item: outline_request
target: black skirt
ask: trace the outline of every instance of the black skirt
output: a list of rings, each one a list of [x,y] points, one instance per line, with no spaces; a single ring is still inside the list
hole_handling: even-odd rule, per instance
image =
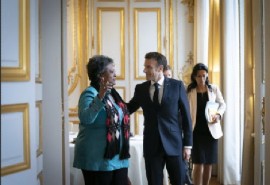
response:
[[[218,140],[213,138],[211,135],[207,135],[195,134],[194,132],[193,136],[193,140],[192,157],[192,162],[195,164],[213,164],[217,163],[218,142]]]

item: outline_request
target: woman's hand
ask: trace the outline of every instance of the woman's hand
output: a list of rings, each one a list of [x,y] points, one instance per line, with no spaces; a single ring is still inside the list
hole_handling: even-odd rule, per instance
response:
[[[101,77],[100,82],[99,97],[101,99],[103,99],[107,92],[110,92],[113,87],[113,84],[105,80],[104,77]]]
[[[221,120],[221,115],[219,114],[214,114],[216,115],[212,115],[212,122],[213,124],[219,122],[217,121]]]

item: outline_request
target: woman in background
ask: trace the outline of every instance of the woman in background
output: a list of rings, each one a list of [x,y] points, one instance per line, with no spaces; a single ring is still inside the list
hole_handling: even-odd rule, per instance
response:
[[[126,106],[120,96],[113,87],[115,84],[116,77],[114,64],[112,59],[106,56],[98,55],[89,59],[87,66],[88,76],[91,83],[81,94],[79,101],[78,108],[79,120],[80,120],[78,137],[76,138],[74,160],[73,166],[82,170],[85,182],[85,185],[128,185],[128,168],[129,164],[128,159],[130,157],[129,150],[129,137],[130,127],[129,123],[130,119]]]
[[[164,76],[168,78],[172,78],[172,70],[170,66],[168,65],[166,65],[163,70],[163,72]]]
[[[192,120],[193,134],[193,143],[192,154],[193,170],[192,174],[193,180],[194,185],[208,185],[211,177],[212,165],[213,164],[217,163],[218,138],[222,136],[222,133],[215,133],[211,128],[213,125],[210,124],[218,124],[213,126],[218,126],[219,123],[225,111],[226,107],[223,97],[219,89],[216,85],[210,84],[208,78],[208,70],[207,66],[201,63],[197,63],[193,68],[191,76],[191,83],[189,84],[187,89],[190,107],[190,111]],[[205,114],[206,105],[208,101],[215,102],[219,104],[217,111],[212,117],[212,122],[208,124]]]

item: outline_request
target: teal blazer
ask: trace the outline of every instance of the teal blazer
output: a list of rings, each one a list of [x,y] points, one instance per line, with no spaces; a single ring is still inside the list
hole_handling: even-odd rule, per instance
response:
[[[122,168],[126,168],[130,165],[128,159],[122,160],[119,159],[119,155],[114,156],[112,159],[106,159],[103,157],[105,152],[106,144],[106,134],[107,134],[105,121],[107,116],[105,108],[105,104],[97,97],[98,93],[95,88],[90,86],[84,90],[81,95],[79,100],[78,109],[78,113],[80,122],[79,127],[79,132],[77,138],[76,137],[75,149],[73,166],[76,168],[92,171],[110,171]],[[116,103],[115,106],[119,113],[120,117],[120,124],[123,118],[123,113],[119,107]],[[123,137],[121,134],[120,139]]]

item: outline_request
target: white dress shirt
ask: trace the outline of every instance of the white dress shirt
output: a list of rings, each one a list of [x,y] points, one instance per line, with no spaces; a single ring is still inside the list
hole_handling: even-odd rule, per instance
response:
[[[160,77],[162,78],[156,83],[158,83],[159,92],[158,97],[159,103],[161,103],[162,98],[163,94],[164,84],[164,76]],[[154,84],[157,82],[152,81],[151,80],[151,85],[149,90],[150,92],[150,96],[153,102],[154,91],[155,93],[155,88]]]

